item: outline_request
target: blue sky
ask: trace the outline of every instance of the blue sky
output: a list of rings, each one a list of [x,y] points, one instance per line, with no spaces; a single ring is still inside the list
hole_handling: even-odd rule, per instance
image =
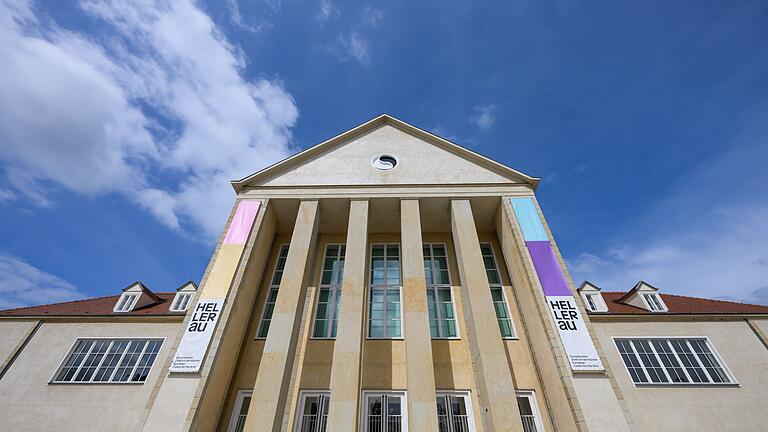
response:
[[[173,1],[86,0],[75,2],[0,0],[0,277],[0,308],[112,294],[137,279],[158,291],[173,290],[187,280],[199,280],[234,196],[228,183],[384,112],[436,133],[526,173],[543,177],[538,197],[576,282],[588,278],[607,290],[627,290],[641,277],[667,292],[768,303],[768,57],[768,5],[764,2],[508,2],[364,2],[263,0]]]

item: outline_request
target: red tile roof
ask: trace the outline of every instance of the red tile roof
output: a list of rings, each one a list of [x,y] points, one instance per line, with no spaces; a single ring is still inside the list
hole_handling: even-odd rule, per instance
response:
[[[176,292],[156,292],[159,302],[134,309],[130,312],[122,313],[113,313],[113,310],[120,295],[94,298],[60,303],[4,310],[0,311],[0,317],[5,316],[91,316],[105,315],[121,316],[172,315],[178,315],[179,313],[168,311]]]
[[[768,306],[757,305],[726,301],[659,293],[667,306],[669,311],[666,313],[679,314],[768,314]],[[641,308],[621,303],[617,301],[627,293],[624,292],[602,292],[603,297],[608,307],[610,314],[639,314],[658,315],[658,312],[651,312]]]

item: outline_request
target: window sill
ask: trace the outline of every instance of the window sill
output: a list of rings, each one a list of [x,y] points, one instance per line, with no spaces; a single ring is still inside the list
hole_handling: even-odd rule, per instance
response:
[[[461,338],[459,337],[431,337],[431,340],[461,340]]]
[[[310,337],[309,340],[324,341],[335,341],[336,339],[336,337]]]
[[[502,337],[503,340],[520,340],[519,337],[515,336],[512,336],[508,337]]]
[[[366,340],[377,340],[382,341],[397,340],[404,341],[404,337],[389,338],[383,337],[366,337]]]

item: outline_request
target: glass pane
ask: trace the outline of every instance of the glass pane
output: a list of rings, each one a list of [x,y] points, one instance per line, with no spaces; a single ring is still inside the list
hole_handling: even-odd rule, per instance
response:
[[[450,397],[451,405],[451,410],[454,415],[467,415],[465,403],[465,399],[462,397],[452,396]]]
[[[319,396],[307,396],[305,401],[304,414],[309,414],[316,415],[319,410]]]
[[[370,396],[368,400],[369,402],[369,414],[378,415],[382,414],[382,396]]]
[[[457,336],[456,325],[454,320],[447,320],[444,324],[444,337],[455,337]]]
[[[680,364],[672,352],[667,340],[663,339],[652,339],[651,342],[654,348],[671,379],[671,382],[676,383],[687,383],[688,380]]]
[[[636,355],[632,346],[628,340],[618,339],[616,341],[617,348],[625,364],[630,375],[635,383],[647,383],[648,381],[647,377],[640,364],[640,362]]]
[[[522,396],[518,396],[517,399],[518,405],[521,415],[533,415],[533,413],[531,405],[528,397]]]
[[[387,402],[388,402],[387,407],[387,411],[388,415],[401,415],[401,403],[400,396],[389,396]]]
[[[392,285],[394,286],[399,285],[400,275],[399,260],[395,259],[387,261],[386,265],[386,269],[387,273],[386,280],[387,285]]]
[[[251,396],[244,396],[242,399],[242,403],[240,409],[240,414],[244,416],[247,415],[251,399]]]
[[[715,383],[726,383],[730,381],[725,372],[720,366],[718,362],[706,344],[705,340],[693,339],[689,341],[699,359]]]
[[[133,368],[138,361],[139,356],[143,350],[146,343],[146,341],[140,340],[132,340],[129,345],[128,349],[116,371],[113,381],[124,382],[130,378]]]
[[[100,382],[109,381],[120,358],[128,345],[129,340],[116,340],[110,348],[102,364],[94,377],[94,381]]]

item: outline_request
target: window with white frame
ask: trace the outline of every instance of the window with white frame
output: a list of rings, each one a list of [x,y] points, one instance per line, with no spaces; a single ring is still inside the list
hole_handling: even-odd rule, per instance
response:
[[[472,415],[472,409],[468,392],[437,392],[436,402],[437,406],[438,428],[439,432],[469,432],[475,430]]]
[[[371,249],[371,262],[369,296],[368,327],[368,338],[402,338],[401,305],[401,273],[399,244],[372,244]]]
[[[269,290],[257,335],[257,338],[266,338],[267,336],[277,298],[279,286],[286,263],[288,252],[288,244],[282,244],[280,249],[271,281]]]
[[[137,292],[126,292],[122,294],[112,312],[129,312],[133,309],[141,294]]]
[[[666,311],[666,309],[661,302],[657,294],[653,293],[647,293],[642,295],[645,301],[648,306],[650,311],[657,312],[662,312]]]
[[[597,305],[597,294],[585,294],[584,297],[586,301],[588,307],[590,311],[598,311],[599,309]]]
[[[243,432],[252,396],[252,390],[239,390],[237,396],[229,424],[228,432]]]
[[[407,432],[407,408],[405,392],[372,392],[364,392],[364,403],[363,407],[364,411],[362,420],[364,432]]]
[[[523,427],[523,432],[543,432],[543,429],[535,398],[535,394],[530,391],[520,391],[516,393],[516,397]]]
[[[490,286],[494,307],[502,337],[505,338],[515,338],[515,333],[507,300],[505,295],[493,250],[491,243],[481,243],[481,250],[487,276]]]
[[[113,339],[79,338],[75,343],[51,381],[53,383],[143,383],[147,378],[162,345],[162,339],[137,339],[123,338]]]
[[[184,312],[188,309],[191,298],[192,300],[193,292],[182,292],[177,293],[174,299],[170,308],[170,311],[175,312]]]
[[[337,330],[339,309],[341,298],[341,288],[344,264],[345,250],[345,245],[333,244],[335,245],[327,245],[323,265],[323,269],[321,275],[321,281],[318,293],[313,332],[313,338],[335,338]]]
[[[330,392],[326,391],[305,391],[301,393],[300,405],[297,413],[298,417],[295,429],[296,432],[326,432],[327,420],[330,402]]]
[[[734,380],[710,343],[707,338],[615,338],[615,343],[630,376],[635,384],[663,384],[680,385],[733,384]]]
[[[445,244],[423,244],[424,263],[427,291],[427,297],[431,338],[454,338],[458,337],[456,317],[451,285]]]

